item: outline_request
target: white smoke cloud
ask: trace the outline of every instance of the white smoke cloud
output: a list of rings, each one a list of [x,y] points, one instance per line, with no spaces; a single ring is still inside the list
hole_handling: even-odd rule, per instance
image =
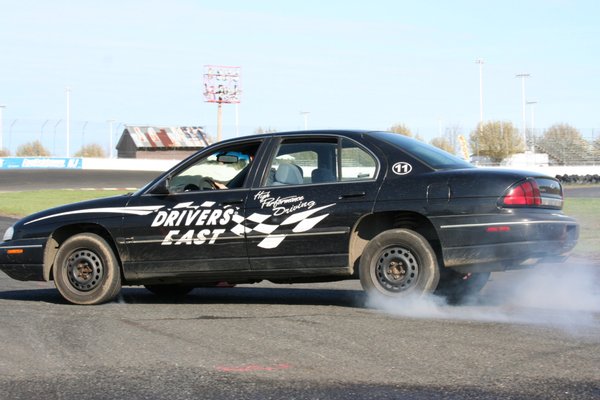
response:
[[[522,270],[494,273],[491,279],[481,293],[472,295],[459,305],[449,305],[444,298],[435,295],[415,296],[399,299],[383,298],[379,296],[369,296],[367,306],[394,315],[412,318],[464,320],[518,324],[541,324],[576,333],[581,330],[591,327],[600,327],[600,266],[587,263],[578,262],[552,265],[540,265],[531,270]]]

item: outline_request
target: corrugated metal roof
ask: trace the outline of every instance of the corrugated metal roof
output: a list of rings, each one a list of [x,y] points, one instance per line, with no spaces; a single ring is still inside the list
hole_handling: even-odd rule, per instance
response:
[[[138,126],[126,125],[123,135],[128,133],[137,148],[163,148],[167,149],[184,148],[200,148],[208,146],[210,144],[208,139],[201,127],[168,127]]]

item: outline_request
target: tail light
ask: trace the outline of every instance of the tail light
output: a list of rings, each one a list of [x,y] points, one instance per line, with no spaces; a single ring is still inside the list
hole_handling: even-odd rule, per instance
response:
[[[501,206],[508,207],[533,207],[554,208],[561,209],[563,204],[562,188],[558,182],[552,179],[544,178],[533,179],[533,177],[512,186],[500,200]]]

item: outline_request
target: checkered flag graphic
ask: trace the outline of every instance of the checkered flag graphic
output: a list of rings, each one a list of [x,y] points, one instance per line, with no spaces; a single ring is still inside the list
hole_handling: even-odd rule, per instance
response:
[[[329,213],[316,216],[313,215],[336,204],[332,204],[300,212],[291,215],[278,224],[269,224],[264,222],[273,216],[271,214],[254,213],[245,218],[239,214],[235,214],[232,218],[237,225],[230,230],[234,233],[239,236],[253,232],[261,233],[267,236],[257,246],[266,249],[276,248],[287,236],[287,234],[280,234],[274,233],[280,226],[286,226],[295,225],[292,229],[292,233],[300,233],[308,231],[313,228],[321,221],[327,217]]]

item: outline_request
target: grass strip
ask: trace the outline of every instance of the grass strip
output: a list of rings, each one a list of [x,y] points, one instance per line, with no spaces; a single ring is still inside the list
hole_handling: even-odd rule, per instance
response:
[[[0,215],[8,216],[21,217],[46,209],[70,203],[87,200],[123,194],[128,191],[102,190],[40,190],[36,191],[8,192],[0,192]]]

